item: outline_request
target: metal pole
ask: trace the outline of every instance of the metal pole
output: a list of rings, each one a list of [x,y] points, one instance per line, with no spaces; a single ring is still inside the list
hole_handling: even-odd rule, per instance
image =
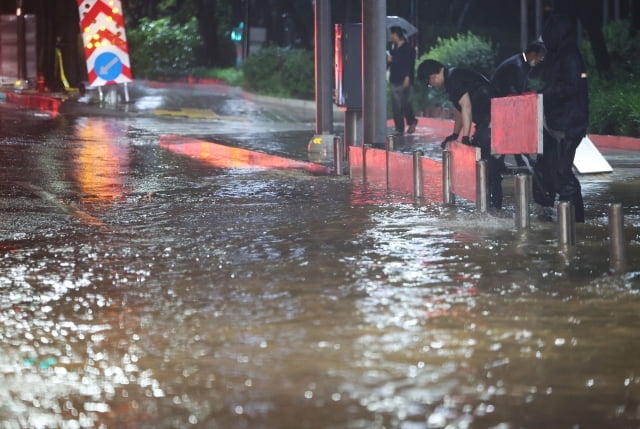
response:
[[[442,155],[443,153],[443,203],[446,205],[451,205],[455,204],[455,196],[452,191],[451,180],[451,152],[448,150],[443,150]]]
[[[331,17],[331,0],[315,0],[315,83],[316,119],[316,134],[333,134],[332,85],[333,49],[331,30],[332,32]]]
[[[360,139],[359,139],[361,132],[359,132],[359,127],[361,124],[361,113],[362,112],[350,109],[345,110],[344,125],[344,135],[345,147],[352,146],[361,146],[362,144]]]
[[[543,1],[541,0],[536,0],[536,8],[535,12],[536,20],[536,32],[535,36],[536,38],[540,36],[542,32],[543,18]]]
[[[26,59],[26,25],[23,7],[23,0],[17,0],[16,18],[18,50],[17,54],[18,64],[18,79],[24,82],[27,80]]]
[[[243,40],[242,39],[243,46],[243,51],[242,56],[243,60],[247,58],[249,54],[249,45],[250,27],[249,18],[250,0],[244,0],[244,17]]]
[[[391,135],[388,135],[386,139],[385,147],[387,151],[393,151],[395,148],[395,136]]]
[[[528,37],[528,13],[527,6],[528,0],[520,0],[520,46],[523,51],[526,49]]]
[[[343,159],[342,140],[339,136],[335,136],[333,141],[334,143],[334,172],[336,176],[343,176]]]
[[[414,193],[414,197],[419,200],[423,195],[423,191],[422,187],[423,183],[422,176],[422,162],[421,162],[423,154],[422,150],[415,150],[413,153],[413,175]]]
[[[626,252],[624,238],[624,230],[623,209],[621,203],[612,203],[609,208],[609,224],[610,246],[610,263],[612,270],[619,271],[624,268],[626,261]]]
[[[563,201],[558,203],[558,222],[559,244],[564,247],[575,246],[575,217],[573,205],[569,202]]]
[[[363,136],[365,145],[380,146],[384,145],[386,134],[386,60],[385,48],[387,36],[386,23],[386,0],[362,0],[362,73],[363,119],[364,123]]]
[[[477,181],[476,198],[476,208],[482,213],[486,213],[488,210],[488,179],[487,160],[481,160],[477,162],[476,177]]]
[[[517,229],[522,229],[529,228],[530,224],[529,205],[529,192],[531,177],[530,175],[525,174],[515,176],[514,192],[515,196],[515,225]]]

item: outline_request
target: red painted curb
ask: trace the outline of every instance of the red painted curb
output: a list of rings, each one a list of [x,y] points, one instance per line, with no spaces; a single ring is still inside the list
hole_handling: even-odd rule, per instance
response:
[[[160,137],[160,147],[176,153],[198,159],[216,167],[227,168],[267,168],[289,170],[299,170],[318,175],[329,175],[333,171],[328,167],[313,163],[295,160],[245,149],[237,148],[206,141],[174,135],[165,135]]]

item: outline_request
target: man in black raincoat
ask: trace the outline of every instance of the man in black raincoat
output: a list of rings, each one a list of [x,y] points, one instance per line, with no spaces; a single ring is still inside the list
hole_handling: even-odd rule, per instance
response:
[[[542,40],[547,50],[543,78],[545,85],[542,91],[544,107],[544,133],[543,154],[539,156],[534,168],[534,201],[544,207],[552,207],[557,194],[559,201],[568,201],[574,205],[576,222],[584,222],[584,208],[580,184],[572,170],[576,150],[586,133],[588,122],[588,93],[586,68],[577,44],[576,21],[567,15],[552,15],[545,25],[542,35]]]
[[[488,79],[479,72],[462,68],[446,68],[439,62],[428,58],[418,66],[418,79],[429,86],[436,87],[444,87],[455,108],[453,133],[442,142],[442,147],[445,148],[448,142],[457,140],[461,133],[460,141],[464,144],[480,147],[482,159],[487,159],[489,203],[490,208],[501,209],[503,197],[501,184],[502,180],[501,174],[504,169],[504,155],[497,158],[491,155],[490,142],[491,98],[495,95],[495,91]],[[471,124],[475,123],[475,133],[470,141]]]

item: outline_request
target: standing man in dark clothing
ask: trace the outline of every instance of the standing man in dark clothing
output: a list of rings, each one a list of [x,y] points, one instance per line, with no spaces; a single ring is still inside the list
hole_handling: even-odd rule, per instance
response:
[[[519,95],[530,91],[529,86],[529,77],[531,70],[543,61],[547,50],[541,42],[533,42],[527,46],[525,51],[508,58],[501,63],[496,69],[491,79],[491,83],[496,90],[498,97],[505,97],[511,95]],[[524,166],[525,162],[522,155],[515,155],[515,159],[518,166]],[[532,165],[531,160],[527,156],[528,165]]]
[[[460,68],[446,68],[438,61],[427,59],[421,63],[418,69],[418,79],[431,87],[444,87],[455,108],[453,133],[442,142],[442,147],[445,148],[448,142],[457,140],[461,136],[460,141],[464,144],[480,147],[482,158],[488,161],[488,190],[490,198],[489,206],[496,209],[501,209],[503,197],[501,183],[502,179],[501,173],[504,169],[504,156],[497,158],[491,155],[490,142],[491,98],[495,95],[495,91],[486,77],[479,73],[471,70]],[[475,133],[470,141],[471,124],[475,123]]]
[[[534,201],[544,207],[552,207],[556,196],[562,201],[569,201],[574,205],[576,222],[584,222],[584,208],[580,183],[572,171],[576,150],[586,133],[588,122],[588,93],[586,68],[577,44],[575,20],[565,15],[551,15],[543,30],[542,36],[547,52],[543,77],[545,85],[542,91],[544,108],[544,131],[543,154],[539,156],[534,169]]]
[[[405,119],[408,127],[407,133],[414,133],[418,121],[413,112],[411,101],[415,62],[415,51],[410,45],[404,37],[404,33],[401,27],[395,26],[390,28],[391,39],[393,43],[393,47],[387,58],[389,69],[389,78],[393,115],[396,134],[403,134],[405,130]]]

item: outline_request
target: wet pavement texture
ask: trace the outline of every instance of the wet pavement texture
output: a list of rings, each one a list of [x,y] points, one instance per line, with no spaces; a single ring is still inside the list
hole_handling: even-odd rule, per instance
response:
[[[137,88],[127,109],[76,105],[55,120],[0,105],[0,428],[628,428],[640,428],[640,173],[638,152],[606,152],[614,173],[581,177],[588,221],[577,226],[577,245],[569,252],[558,248],[556,223],[533,221],[530,230],[515,231],[512,209],[500,216],[483,215],[462,200],[453,208],[413,200],[343,178],[315,176],[296,171],[215,168],[159,148],[158,137],[170,132],[304,160],[314,128],[314,115],[292,108],[262,105],[235,93]],[[612,201],[624,204],[627,266],[618,272],[610,270],[607,209]],[[421,148],[438,159],[440,148],[420,135],[402,139],[399,150]],[[218,117],[170,116],[161,111],[181,108],[214,112]],[[512,206],[512,179],[505,178],[505,204]]]

